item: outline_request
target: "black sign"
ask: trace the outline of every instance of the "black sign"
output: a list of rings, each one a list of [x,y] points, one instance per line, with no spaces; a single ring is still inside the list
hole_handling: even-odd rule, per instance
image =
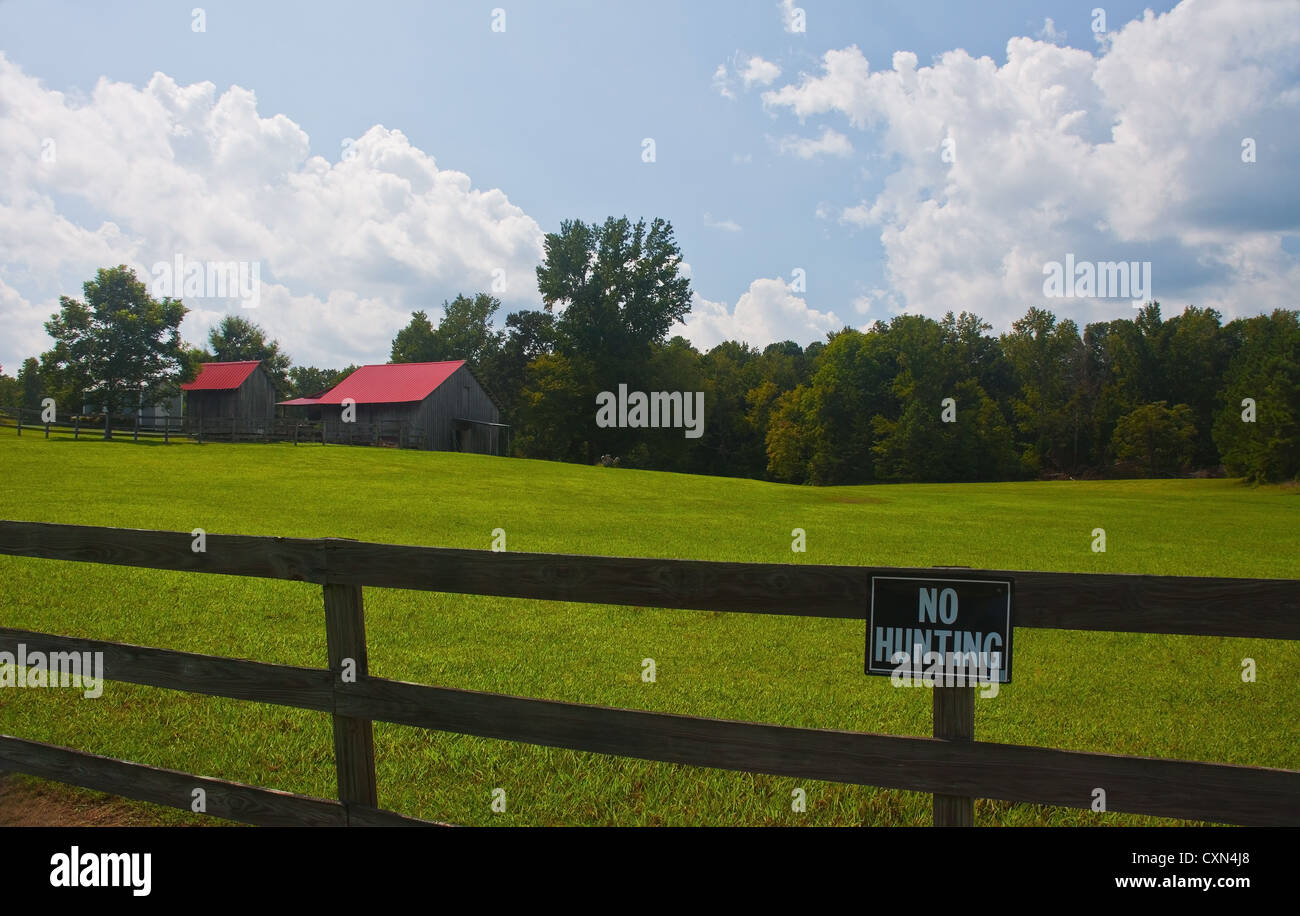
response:
[[[873,576],[867,633],[866,674],[904,677],[911,681],[957,686],[1009,682],[1011,670],[1012,606],[1013,580],[966,578]]]

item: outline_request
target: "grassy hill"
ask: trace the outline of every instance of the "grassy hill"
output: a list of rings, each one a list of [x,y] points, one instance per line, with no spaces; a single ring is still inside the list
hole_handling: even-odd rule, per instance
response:
[[[1300,502],[1293,491],[1215,480],[1018,483],[817,488],[453,454],[322,446],[154,444],[17,437],[0,430],[0,518],[230,533],[348,537],[378,541],[487,549],[494,528],[505,528],[508,550],[821,564],[952,565],[1016,569],[1277,577],[1297,575]],[[786,724],[917,735],[930,733],[930,695],[862,675],[863,622],[569,604],[366,589],[371,672],[389,678],[555,699]],[[976,705],[976,735],[983,740],[1097,751],[1300,768],[1299,644],[1263,640],[1018,630],[1015,683]],[[376,724],[380,804],[407,814],[471,824],[928,824],[930,796],[627,760]],[[0,557],[0,618],[6,626],[292,664],[326,665],[319,586]],[[0,731],[113,756],[325,797],[334,791],[329,717],[320,714],[110,683],[94,702],[69,689],[0,691]],[[1149,818],[980,801],[980,824],[1169,823]],[[808,812],[790,812],[791,789],[807,789]],[[1241,660],[1256,659],[1259,682],[1241,683]],[[807,530],[807,553],[790,552],[793,528]],[[641,659],[656,659],[657,683],[641,682]],[[489,809],[494,787],[507,789],[507,813]],[[1107,553],[1092,553],[1092,529],[1106,529]]]

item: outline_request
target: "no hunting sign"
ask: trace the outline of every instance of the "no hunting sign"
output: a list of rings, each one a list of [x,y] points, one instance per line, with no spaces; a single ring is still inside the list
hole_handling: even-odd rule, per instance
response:
[[[1013,579],[873,576],[867,634],[865,673],[957,686],[1010,682]]]

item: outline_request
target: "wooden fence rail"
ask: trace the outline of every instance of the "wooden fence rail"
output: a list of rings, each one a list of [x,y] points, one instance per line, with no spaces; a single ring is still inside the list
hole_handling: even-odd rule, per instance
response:
[[[52,431],[58,433],[72,433],[74,439],[103,435],[105,423],[103,416],[65,414],[48,422],[44,421],[44,412],[38,409],[6,407],[0,406],[0,426],[14,426],[18,436],[22,436],[26,429],[33,434],[42,433],[48,440]],[[184,435],[180,418],[152,418],[144,420],[137,416],[112,424],[113,437],[124,438],[128,436],[137,441],[141,438],[162,438],[166,443],[173,437]]]
[[[382,446],[406,449],[454,448],[454,442],[436,443],[430,440],[423,425],[399,419],[345,423],[339,420],[311,420],[293,417],[249,418],[216,417],[203,418],[181,417],[145,420],[135,417],[115,421],[112,430],[115,438],[161,438],[167,443],[173,438],[191,439],[198,442],[291,442],[295,444],[336,444]],[[0,407],[0,427],[14,427],[17,435],[31,434],[72,433],[73,438],[102,437],[104,429],[103,416],[64,415],[50,422],[43,421],[41,409]]]
[[[552,600],[863,619],[872,574],[935,576],[937,570],[737,563],[506,553],[376,544],[344,540],[208,535],[206,553],[193,553],[190,533],[0,521],[0,554],[312,582],[322,584],[329,669],[304,668],[0,628],[0,650],[102,652],[106,679],[332,713],[339,801],[327,801],[125,762],[0,735],[0,767],[187,809],[193,788],[210,786],[208,813],[251,823],[392,824],[426,823],[378,808],[371,723],[376,720],[462,734],[651,760],[933,793],[937,823],[967,824],[974,796],[1089,809],[1095,787],[1106,788],[1107,810],[1243,824],[1300,824],[1300,771],[1027,747],[974,741],[970,688],[942,688],[935,691],[936,738],[922,738],[791,727],[612,708],[405,683],[368,675],[362,587],[372,586]],[[1300,639],[1300,581],[969,570],[983,575],[1016,577],[1018,626],[1112,631]],[[355,682],[340,677],[346,662],[356,672]]]
[[[403,448],[429,448],[423,426],[402,420],[343,422],[339,420],[310,420],[291,417],[253,418],[212,417],[206,418],[186,418],[184,428],[187,435],[199,442],[282,442],[384,446]]]

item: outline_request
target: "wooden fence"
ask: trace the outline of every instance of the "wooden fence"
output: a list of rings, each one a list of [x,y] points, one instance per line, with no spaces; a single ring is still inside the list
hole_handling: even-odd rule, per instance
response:
[[[83,436],[102,437],[104,428],[104,416],[64,415],[46,423],[42,409],[0,407],[0,426],[13,426],[18,436],[29,434],[42,435],[48,439],[51,432],[72,433],[74,440]],[[142,438],[161,438],[166,444],[171,438],[183,435],[183,429],[179,419],[163,418],[143,420],[138,416],[120,422],[115,421],[112,429],[114,437],[131,437],[135,442]]]
[[[260,419],[244,418],[208,418],[201,420],[186,419],[185,432],[196,441],[245,442],[281,442],[385,446],[401,448],[426,448],[424,427],[401,420],[387,420],[375,422],[343,422],[339,420],[310,420],[286,417]]]
[[[426,449],[437,447],[448,450],[457,450],[453,439],[440,443],[429,443],[424,426],[403,420],[346,423],[339,420],[311,420],[288,417],[254,419],[248,418],[179,418],[143,421],[137,417],[114,424],[113,435],[119,438],[157,438],[169,443],[172,438],[182,438],[200,442],[281,442],[383,446],[407,449]],[[72,433],[74,440],[84,436],[101,437],[104,429],[103,418],[67,415],[45,423],[39,409],[0,407],[0,426],[13,426],[18,435],[42,435],[48,439],[51,433]]]
[[[194,572],[304,581],[322,585],[329,669],[295,667],[1,628],[0,650],[103,652],[106,679],[331,713],[339,799],[319,799],[121,761],[9,736],[0,736],[0,768],[189,810],[193,788],[206,789],[208,814],[254,824],[426,824],[378,807],[371,721],[657,761],[933,793],[937,824],[969,824],[975,797],[1088,809],[1096,787],[1105,787],[1107,810],[1248,825],[1300,825],[1300,771],[1008,745],[973,740],[973,687],[935,688],[935,738],[909,737],[770,725],[586,705],[400,682],[368,675],[362,589],[367,586],[561,601],[853,619],[865,619],[872,575],[937,576],[937,569],[813,566],[532,554],[386,545],[339,539],[306,539],[208,534],[205,553],[194,553],[190,533],[0,521],[0,554]],[[1300,640],[1300,580],[1279,580],[963,570],[1016,580],[1016,627]],[[355,664],[356,681],[344,682],[345,659]]]

